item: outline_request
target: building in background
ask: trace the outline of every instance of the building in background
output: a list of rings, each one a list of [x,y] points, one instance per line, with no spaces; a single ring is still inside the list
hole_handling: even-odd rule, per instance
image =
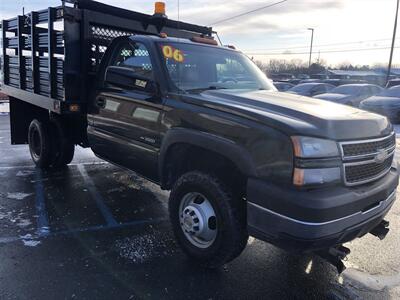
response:
[[[383,86],[386,82],[386,75],[383,71],[377,70],[365,70],[367,71],[359,70],[346,70],[328,69],[324,71],[317,74],[312,75],[313,78],[324,79],[334,79],[349,80],[353,80],[362,81]]]

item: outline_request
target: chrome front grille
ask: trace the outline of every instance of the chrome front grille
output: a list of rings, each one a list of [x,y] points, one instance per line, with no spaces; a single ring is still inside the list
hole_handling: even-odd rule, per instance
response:
[[[342,143],[342,152],[344,157],[347,158],[356,156],[365,155],[377,154],[380,149],[390,149],[395,147],[395,140],[396,138],[394,133],[388,136],[383,138],[368,141],[354,142],[346,142]]]
[[[388,173],[391,167],[396,146],[396,138],[394,132],[388,136],[381,138],[368,140],[349,142],[341,142],[340,145],[342,155],[344,179],[346,185],[358,185],[376,180]]]

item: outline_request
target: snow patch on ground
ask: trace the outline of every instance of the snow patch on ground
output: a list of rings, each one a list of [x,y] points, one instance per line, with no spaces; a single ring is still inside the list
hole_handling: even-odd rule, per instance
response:
[[[19,237],[21,238],[24,245],[30,247],[34,247],[40,244],[41,242],[33,238],[34,237],[30,234],[28,234]]]
[[[31,247],[35,247],[40,244],[41,244],[41,242],[37,240],[22,240],[24,245],[27,246]]]
[[[32,223],[30,220],[26,219],[19,219],[18,224],[17,222],[17,226],[22,227],[26,227],[33,224]]]
[[[0,207],[0,221],[3,220],[7,221],[16,225],[22,229],[30,229],[34,230],[33,229],[33,228],[29,226],[33,224],[32,223],[31,220],[30,220],[25,217],[27,213],[22,212],[18,213],[18,212],[14,210],[8,211],[4,211],[4,208]]]
[[[156,258],[165,257],[173,254],[176,250],[176,246],[173,238],[163,235],[160,233],[151,233],[140,236],[130,237],[115,241],[115,247],[120,256],[131,261],[135,263],[143,263],[149,260]]]
[[[370,290],[381,291],[386,288],[391,288],[395,287],[400,286],[400,274],[389,275],[369,274],[365,272],[356,269],[350,268],[344,271],[342,275],[345,279],[350,280],[352,284]]]
[[[35,172],[28,170],[21,170],[23,171],[18,171],[16,175],[16,176],[21,177],[23,177],[28,176],[33,174]]]
[[[7,193],[7,198],[17,200],[22,200],[26,198],[27,197],[32,195],[32,193],[25,193],[18,192],[14,193]]]

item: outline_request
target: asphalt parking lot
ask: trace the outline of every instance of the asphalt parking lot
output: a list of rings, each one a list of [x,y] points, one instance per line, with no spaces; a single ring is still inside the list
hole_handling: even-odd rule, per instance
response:
[[[400,201],[396,203],[387,218],[391,223],[391,230],[384,242],[371,235],[366,236],[347,245],[352,251],[346,262],[347,269],[340,277],[333,266],[314,255],[298,256],[287,253],[261,241],[250,239],[248,246],[239,258],[218,270],[204,270],[191,263],[175,244],[167,216],[167,205],[168,193],[160,190],[157,186],[131,173],[97,159],[89,150],[78,148],[74,161],[69,167],[61,171],[40,171],[33,166],[26,146],[11,146],[9,140],[10,132],[7,115],[0,116],[0,299],[241,299],[399,299],[400,292]]]

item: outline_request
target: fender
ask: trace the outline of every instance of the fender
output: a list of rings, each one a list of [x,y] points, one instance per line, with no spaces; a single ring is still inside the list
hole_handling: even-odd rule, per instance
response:
[[[233,162],[242,173],[247,176],[256,176],[256,169],[249,153],[242,147],[228,139],[205,132],[182,128],[173,128],[168,131],[164,137],[160,151],[159,160],[159,174],[161,181],[161,185],[164,185],[163,170],[168,149],[176,143],[183,143],[195,146],[218,153]]]

